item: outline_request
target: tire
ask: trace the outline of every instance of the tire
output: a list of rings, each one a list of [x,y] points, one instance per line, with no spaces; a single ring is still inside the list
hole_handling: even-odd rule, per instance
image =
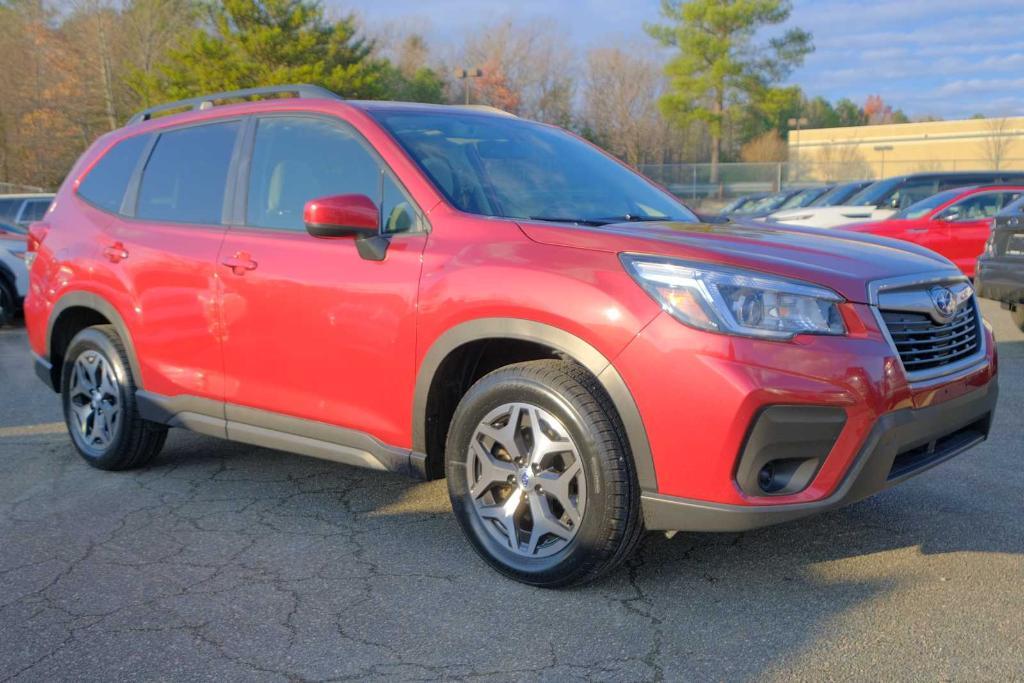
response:
[[[1024,331],[1024,303],[1017,305],[1015,309],[1011,313],[1013,321],[1021,331]]]
[[[0,275],[0,327],[6,326],[14,321],[17,310],[17,298],[13,288],[6,278]]]
[[[463,397],[453,416],[446,445],[446,465],[449,494],[456,517],[475,550],[492,567],[505,576],[530,585],[553,588],[590,581],[612,570],[630,555],[643,533],[638,482],[622,424],[603,388],[584,368],[568,361],[543,360],[507,366],[490,373],[475,383]],[[533,519],[544,519],[538,527]]]
[[[122,342],[112,325],[101,325],[84,329],[73,338],[67,349],[62,370],[61,392],[65,421],[74,446],[83,459],[94,467],[105,470],[122,470],[143,466],[152,460],[162,449],[167,433],[167,426],[141,419],[135,400],[136,383]]]

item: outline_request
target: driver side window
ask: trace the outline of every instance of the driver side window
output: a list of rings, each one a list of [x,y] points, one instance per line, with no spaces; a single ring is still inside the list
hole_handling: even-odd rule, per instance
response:
[[[343,123],[315,117],[272,116],[258,120],[253,147],[247,198],[246,222],[248,226],[305,231],[303,213],[306,202],[319,197],[347,194],[362,194],[373,200],[380,210],[382,232],[395,233],[417,229],[419,225],[418,212],[412,202],[399,187],[381,161],[376,158],[356,132]]]
[[[982,220],[994,217],[1000,207],[1001,194],[996,192],[974,194],[947,208],[937,218],[950,222],[968,222]]]

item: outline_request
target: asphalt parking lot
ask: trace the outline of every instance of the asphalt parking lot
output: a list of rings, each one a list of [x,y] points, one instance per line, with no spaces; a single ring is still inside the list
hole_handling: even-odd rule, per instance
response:
[[[985,309],[1000,338],[1002,396],[992,438],[982,446],[899,487],[849,508],[782,526],[743,534],[650,536],[629,566],[596,584],[563,592],[532,589],[500,578],[475,557],[450,515],[444,482],[425,483],[174,431],[163,454],[146,470],[110,474],[91,469],[75,455],[62,427],[57,399],[32,376],[23,329],[0,330],[0,680],[242,680],[569,679],[1017,679],[1024,678],[1024,340],[1005,312],[986,302]]]

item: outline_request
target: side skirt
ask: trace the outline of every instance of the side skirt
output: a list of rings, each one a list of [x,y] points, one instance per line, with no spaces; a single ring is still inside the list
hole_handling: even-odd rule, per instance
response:
[[[392,447],[363,432],[319,422],[193,396],[165,396],[138,389],[136,396],[139,412],[144,419],[233,441],[265,447],[375,470],[395,472],[416,478],[423,478],[422,467],[415,466],[424,460],[408,450]]]

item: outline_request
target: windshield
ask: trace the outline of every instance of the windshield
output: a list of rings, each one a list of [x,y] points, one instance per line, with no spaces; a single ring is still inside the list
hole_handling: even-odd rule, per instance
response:
[[[626,221],[663,220],[699,222],[693,213],[672,196],[587,143],[559,129],[518,119],[472,113],[436,113],[372,111],[373,116],[391,133],[452,204],[461,211],[487,216],[597,224]]]
[[[824,192],[825,188],[809,188],[799,192],[792,196],[780,205],[779,209],[783,209],[802,208],[808,205],[815,199]]]
[[[952,200],[964,191],[961,189],[954,189],[939,193],[917,202],[903,209],[892,216],[895,219],[915,219],[923,217],[929,214],[940,206]]]
[[[845,204],[852,196],[860,190],[865,187],[865,183],[857,182],[837,186],[827,191],[808,206],[819,207],[836,206]]]
[[[1024,214],[1024,196],[1007,205],[1000,211],[998,215],[1003,216],[1012,216]]]
[[[849,200],[848,205],[863,206],[880,206],[884,201],[896,188],[903,180],[902,178],[895,178],[872,183],[856,194]]]

